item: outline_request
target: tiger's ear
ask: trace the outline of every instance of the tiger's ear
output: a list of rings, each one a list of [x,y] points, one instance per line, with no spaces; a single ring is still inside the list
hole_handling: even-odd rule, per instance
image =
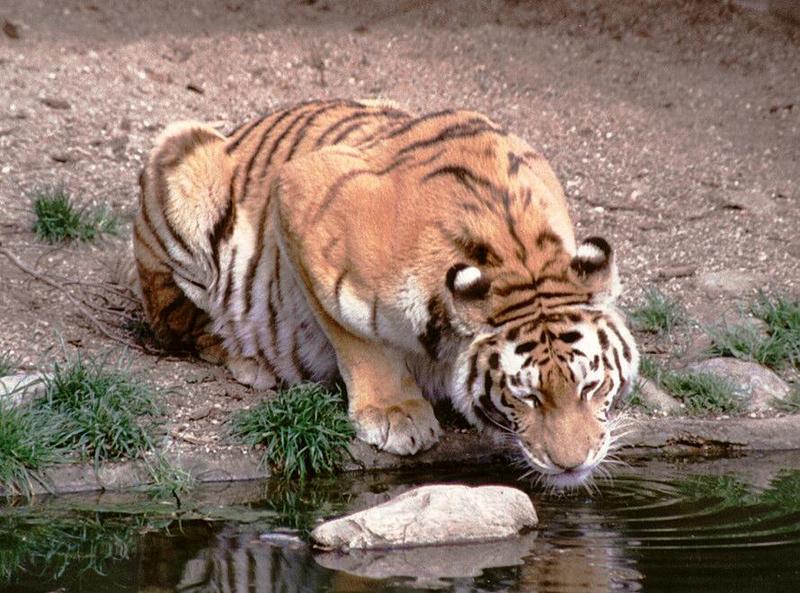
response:
[[[612,249],[606,240],[600,237],[590,237],[580,244],[570,264],[570,270],[576,282],[592,294],[592,302],[597,304],[612,303],[617,297],[621,290],[616,263]]]

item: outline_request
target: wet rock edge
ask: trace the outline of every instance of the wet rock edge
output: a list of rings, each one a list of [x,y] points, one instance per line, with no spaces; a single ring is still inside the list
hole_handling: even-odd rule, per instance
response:
[[[800,415],[758,419],[744,418],[710,419],[675,418],[636,418],[619,454],[623,457],[649,457],[663,455],[716,455],[735,452],[795,450],[800,448]],[[503,460],[514,453],[507,445],[496,444],[474,431],[462,432],[447,432],[434,449],[409,457],[400,457],[379,451],[359,441],[351,444],[351,460],[343,471],[386,470],[436,465],[469,464],[484,464]],[[62,464],[54,466],[42,473],[43,483],[33,485],[33,494],[123,490],[145,486],[148,482],[148,473],[140,461],[104,464],[96,473],[91,464]],[[167,451],[166,456],[175,466],[190,472],[200,483],[230,482],[264,479],[270,476],[269,470],[261,465],[259,453],[239,446],[212,450],[200,446],[177,453]]]

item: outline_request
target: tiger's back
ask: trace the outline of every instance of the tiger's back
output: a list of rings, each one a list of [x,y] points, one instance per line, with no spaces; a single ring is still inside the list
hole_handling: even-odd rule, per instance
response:
[[[204,124],[189,122],[172,125],[160,136],[140,178],[141,204],[134,228],[134,248],[146,316],[158,339],[168,348],[195,351],[208,360],[227,361],[238,380],[262,388],[307,379],[329,379],[335,372],[334,355],[306,306],[291,273],[281,273],[287,262],[280,259],[274,236],[268,230],[270,186],[281,164],[324,146],[340,144],[358,144],[371,139],[412,117],[394,106],[380,102],[314,101],[279,110],[247,123],[225,137]]]

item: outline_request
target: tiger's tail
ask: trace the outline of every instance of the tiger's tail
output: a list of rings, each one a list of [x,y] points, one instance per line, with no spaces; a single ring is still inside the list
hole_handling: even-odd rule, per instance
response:
[[[207,289],[219,272],[218,249],[220,240],[231,233],[235,216],[235,204],[232,198],[234,162],[224,149],[225,137],[209,125],[197,122],[182,122],[168,126],[158,139],[139,178],[141,190],[139,211],[134,227],[134,254],[145,315],[156,335],[167,348],[192,348],[194,339],[202,333],[208,320]]]

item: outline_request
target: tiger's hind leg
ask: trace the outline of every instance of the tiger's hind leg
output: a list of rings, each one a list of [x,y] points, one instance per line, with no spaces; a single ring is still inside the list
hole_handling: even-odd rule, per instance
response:
[[[171,351],[183,351],[195,353],[202,359],[213,364],[224,364],[228,357],[220,338],[209,330],[210,319],[207,313],[195,305],[175,283],[170,272],[148,270],[140,261],[139,268],[139,275],[142,280],[141,294],[147,315],[149,325],[155,336],[158,343],[164,348]]]

